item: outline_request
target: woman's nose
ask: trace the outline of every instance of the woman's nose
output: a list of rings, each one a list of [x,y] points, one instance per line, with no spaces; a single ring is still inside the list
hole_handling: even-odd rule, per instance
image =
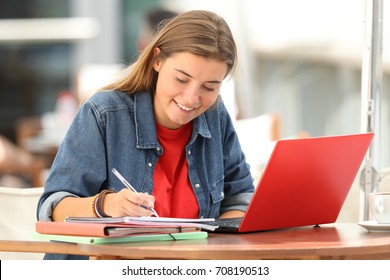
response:
[[[200,94],[199,90],[194,87],[190,87],[192,88],[188,88],[185,93],[185,101],[186,101],[188,105],[190,105],[194,107],[199,104],[200,98]]]

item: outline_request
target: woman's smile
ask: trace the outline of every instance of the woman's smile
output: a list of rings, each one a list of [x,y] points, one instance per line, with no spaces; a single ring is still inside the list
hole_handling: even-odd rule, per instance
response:
[[[174,99],[173,100],[180,109],[186,112],[190,112],[196,109],[195,107],[188,107],[178,102]]]

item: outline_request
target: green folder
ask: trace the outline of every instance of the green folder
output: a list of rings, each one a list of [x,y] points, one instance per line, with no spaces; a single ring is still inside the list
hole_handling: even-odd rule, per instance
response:
[[[159,241],[175,241],[184,240],[205,239],[208,237],[208,233],[203,231],[197,231],[195,232],[174,233],[170,234],[159,234],[141,235],[137,235],[118,237],[98,237],[86,236],[64,235],[47,234],[33,233],[33,237],[44,240],[56,241],[73,243],[94,244],[100,244],[121,243],[136,242]]]

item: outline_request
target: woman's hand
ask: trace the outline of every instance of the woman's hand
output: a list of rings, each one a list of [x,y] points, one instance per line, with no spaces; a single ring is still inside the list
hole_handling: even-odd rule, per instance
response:
[[[150,216],[154,213],[148,209],[154,208],[154,204],[155,200],[154,196],[143,193],[136,193],[128,189],[123,189],[116,193],[110,193],[105,196],[103,204],[104,212],[108,215],[112,217],[129,216],[133,217]]]
[[[231,210],[226,212],[222,214],[221,214],[219,218],[232,218],[243,217],[245,213],[245,212],[237,210]]]

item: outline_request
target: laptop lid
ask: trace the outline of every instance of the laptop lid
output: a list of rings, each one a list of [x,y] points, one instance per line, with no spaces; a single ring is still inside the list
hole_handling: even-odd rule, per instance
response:
[[[310,225],[324,224],[335,222],[357,174],[373,137],[373,133],[305,138],[301,139],[286,139],[277,141],[272,153],[263,172],[249,206],[238,230],[240,232],[247,232]]]

